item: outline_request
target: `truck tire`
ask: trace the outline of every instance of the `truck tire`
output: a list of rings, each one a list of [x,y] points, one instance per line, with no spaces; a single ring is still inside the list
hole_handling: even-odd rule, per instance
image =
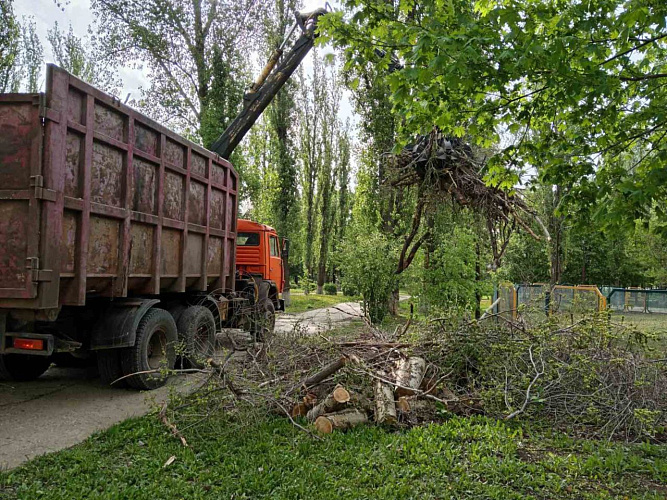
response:
[[[166,382],[167,376],[162,372],[150,373],[139,373],[154,370],[173,369],[175,362],[175,345],[178,340],[177,328],[172,316],[166,310],[155,308],[149,310],[142,318],[136,331],[136,340],[134,346],[123,349],[120,356],[122,368],[125,374],[136,374],[127,378],[129,385],[137,389],[148,390],[160,387]]]
[[[183,343],[185,348],[180,365],[184,368],[203,368],[207,359],[213,355],[215,350],[215,340],[216,330],[215,319],[211,311],[207,308],[203,306],[190,306],[181,315],[178,321],[177,326],[179,341]]]
[[[122,368],[119,349],[105,349],[97,352],[97,364],[102,383],[105,385],[110,385],[115,388],[125,388],[129,387],[127,379],[117,380],[124,376],[124,373]]]
[[[0,355],[0,379],[16,381],[29,381],[34,380],[41,376],[49,367],[52,361],[50,357],[34,355],[11,354]]]
[[[252,334],[257,342],[263,342],[269,339],[273,333],[275,328],[275,308],[272,302],[268,297],[260,300],[257,306],[257,315],[253,322]]]

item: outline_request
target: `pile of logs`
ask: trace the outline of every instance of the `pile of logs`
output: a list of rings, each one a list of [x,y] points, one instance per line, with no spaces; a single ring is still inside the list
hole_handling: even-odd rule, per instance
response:
[[[372,387],[363,387],[356,391],[350,389],[339,383],[333,389],[318,396],[313,387],[347,365],[358,366],[362,361],[354,356],[345,356],[328,365],[314,376],[306,380],[302,386],[307,389],[306,395],[293,406],[292,417],[305,417],[320,433],[328,434],[336,430],[343,430],[371,421],[384,426],[394,426],[398,424],[400,415],[408,413],[419,398],[429,394],[434,387],[432,378],[425,377],[427,370],[427,364],[424,358],[416,356],[404,356],[393,362],[390,369],[371,376]]]

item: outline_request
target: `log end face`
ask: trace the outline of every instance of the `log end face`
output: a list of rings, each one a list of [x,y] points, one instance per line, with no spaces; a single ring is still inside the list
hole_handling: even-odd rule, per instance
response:
[[[333,397],[336,402],[341,403],[345,403],[350,402],[351,396],[348,390],[343,387],[339,385],[334,389],[333,393]]]
[[[314,424],[318,432],[324,434],[328,434],[332,433],[333,429],[333,425],[327,417],[324,416],[320,416],[316,419]]]

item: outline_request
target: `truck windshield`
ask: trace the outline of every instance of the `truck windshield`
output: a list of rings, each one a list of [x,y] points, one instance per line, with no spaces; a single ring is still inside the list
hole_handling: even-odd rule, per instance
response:
[[[238,232],[237,235],[237,246],[259,246],[259,233],[243,232]]]

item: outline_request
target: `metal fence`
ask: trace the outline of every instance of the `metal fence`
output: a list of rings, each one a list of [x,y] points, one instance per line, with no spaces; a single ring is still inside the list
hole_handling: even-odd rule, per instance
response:
[[[618,288],[612,288],[608,295],[608,304],[610,309],[617,312],[654,313],[667,313],[667,290],[661,289]]]
[[[504,317],[511,320],[516,318],[517,308],[517,294],[515,286],[510,283],[500,283],[494,293],[493,302],[495,305],[493,309],[493,313]]]
[[[525,320],[546,314],[560,314],[579,315],[608,309],[614,312],[648,314],[654,313],[667,314],[667,289],[652,289],[609,287],[598,287],[594,285],[579,285],[575,286],[559,285],[550,288],[548,284],[521,284],[501,283],[494,293],[494,313],[511,320],[516,319],[519,312]]]
[[[549,309],[551,313],[585,314],[594,311],[604,311],[607,307],[607,299],[596,286],[581,285],[575,286],[557,285],[552,288],[549,299]]]
[[[502,283],[498,287],[494,296],[494,313],[510,319],[516,319],[519,310],[526,320],[546,314],[583,314],[595,311],[604,311],[607,307],[607,299],[596,286],[579,285],[575,286],[557,285],[553,287],[543,283],[533,284],[522,284],[516,285],[509,283]]]
[[[516,285],[517,297],[517,304],[520,305],[524,304],[531,308],[544,308],[546,296],[549,291],[549,284],[539,283],[537,284],[522,284]]]

